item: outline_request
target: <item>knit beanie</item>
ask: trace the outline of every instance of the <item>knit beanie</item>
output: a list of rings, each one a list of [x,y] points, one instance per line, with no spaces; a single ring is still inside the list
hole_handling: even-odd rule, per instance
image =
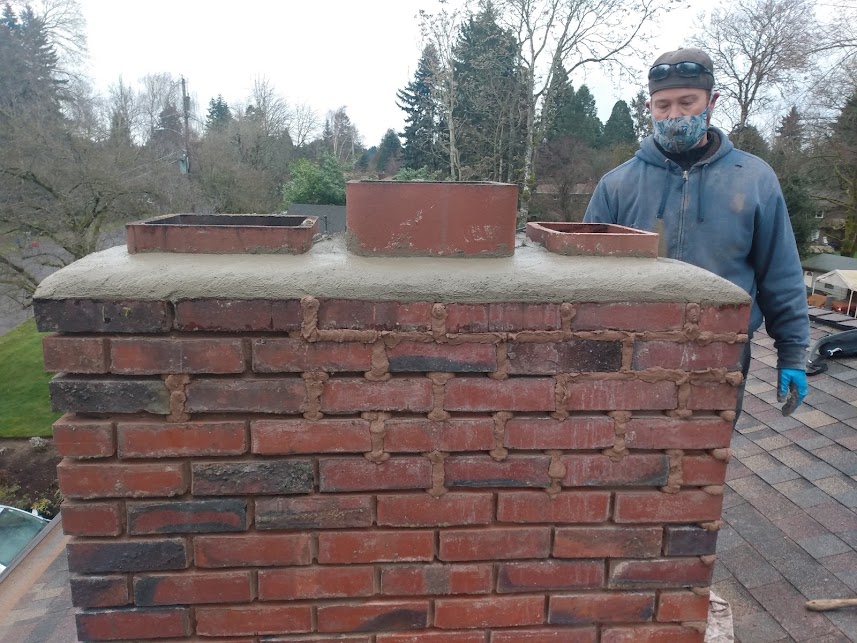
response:
[[[659,80],[649,80],[649,92],[651,96],[659,90],[671,88],[698,88],[711,91],[714,85],[713,68],[713,63],[708,54],[698,48],[684,48],[673,51],[667,52],[657,58],[652,67],[663,64],[673,65],[683,62],[694,62],[700,64],[712,73],[704,72],[694,77],[681,77],[673,67],[667,76]]]

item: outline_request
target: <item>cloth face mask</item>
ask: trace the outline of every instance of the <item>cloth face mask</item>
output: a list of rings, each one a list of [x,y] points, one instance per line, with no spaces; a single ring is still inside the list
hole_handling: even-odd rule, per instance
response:
[[[673,153],[683,153],[696,147],[702,140],[708,129],[707,120],[710,110],[711,103],[709,103],[704,111],[698,115],[667,118],[660,120],[655,120],[653,115],[653,135],[655,140],[662,148]]]

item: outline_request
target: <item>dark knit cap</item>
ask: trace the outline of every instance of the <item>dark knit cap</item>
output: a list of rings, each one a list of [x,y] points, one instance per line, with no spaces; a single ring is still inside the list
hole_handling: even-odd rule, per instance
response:
[[[714,85],[713,68],[713,63],[708,54],[698,48],[685,48],[665,53],[657,58],[652,67],[664,64],[674,65],[683,62],[692,62],[699,63],[712,73],[704,73],[694,77],[688,77],[680,76],[673,67],[667,76],[659,80],[649,80],[649,90],[650,96],[661,89],[676,88],[698,88],[711,91]]]

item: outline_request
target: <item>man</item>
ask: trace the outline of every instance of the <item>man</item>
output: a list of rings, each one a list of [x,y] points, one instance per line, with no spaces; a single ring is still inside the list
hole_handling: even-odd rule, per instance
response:
[[[681,49],[661,55],[649,70],[649,107],[653,120],[653,134],[645,139],[633,158],[601,178],[585,214],[585,222],[615,223],[660,233],[663,255],[702,267],[742,287],[753,299],[750,327],[750,336],[764,321],[777,350],[779,375],[778,390],[782,401],[791,388],[798,391],[798,405],[806,395],[805,352],[809,344],[809,326],[803,273],[783,196],[775,172],[759,158],[735,148],[722,131],[710,125],[711,114],[719,94],[714,91],[713,61],[700,49]],[[745,380],[750,360],[749,342],[741,359]],[[743,385],[737,406],[740,415],[743,393]]]

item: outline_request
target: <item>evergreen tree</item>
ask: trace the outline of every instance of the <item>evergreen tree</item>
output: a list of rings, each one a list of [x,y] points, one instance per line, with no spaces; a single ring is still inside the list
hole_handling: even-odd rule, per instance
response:
[[[563,106],[557,120],[557,135],[574,137],[592,148],[600,147],[603,130],[603,126],[597,115],[597,109],[595,101],[588,87],[584,84],[576,92],[570,85],[567,94],[568,100]]]
[[[441,170],[444,166],[443,154],[438,143],[443,131],[439,118],[439,109],[434,95],[435,87],[434,71],[439,64],[434,46],[429,45],[423,50],[414,78],[404,89],[397,92],[397,106],[406,113],[404,130],[401,135],[404,140],[402,158],[405,166],[414,169],[422,167],[428,167],[434,170]]]
[[[547,101],[541,113],[547,140],[554,140],[564,135],[565,124],[564,119],[566,106],[574,101],[574,90],[569,81],[568,75],[563,66],[560,64],[555,66],[552,76]]]
[[[229,124],[233,119],[231,111],[227,103],[219,93],[217,98],[210,99],[206,120],[206,129],[211,129],[222,128]]]
[[[738,125],[730,132],[729,137],[735,146],[737,148],[755,155],[767,161],[770,156],[770,148],[755,126],[749,125],[742,126]]]
[[[401,153],[402,148],[400,139],[393,129],[388,129],[379,145],[374,159],[374,163],[377,171],[383,173],[395,173]]]
[[[653,128],[651,115],[646,104],[648,100],[648,94],[642,89],[640,89],[630,104],[630,108],[633,121],[636,139],[640,141],[652,134]]]
[[[341,168],[335,157],[326,152],[318,165],[306,159],[299,159],[290,166],[291,179],[286,185],[284,192],[283,205],[286,210],[291,203],[299,203],[329,205],[344,205],[346,180]]]
[[[634,124],[630,110],[626,102],[622,100],[618,100],[614,105],[610,116],[605,124],[603,132],[603,145],[607,147],[611,147],[619,145],[631,145],[637,141],[634,129]]]
[[[846,256],[854,256],[857,251],[857,91],[847,101],[833,127],[833,134],[829,143],[833,169],[839,194],[829,199],[833,205],[843,210],[845,215],[845,224],[840,252]]]
[[[816,216],[818,208],[810,193],[807,182],[803,177],[793,174],[781,180],[781,185],[788,212],[799,253],[803,257],[809,253],[809,248],[818,226]]]

